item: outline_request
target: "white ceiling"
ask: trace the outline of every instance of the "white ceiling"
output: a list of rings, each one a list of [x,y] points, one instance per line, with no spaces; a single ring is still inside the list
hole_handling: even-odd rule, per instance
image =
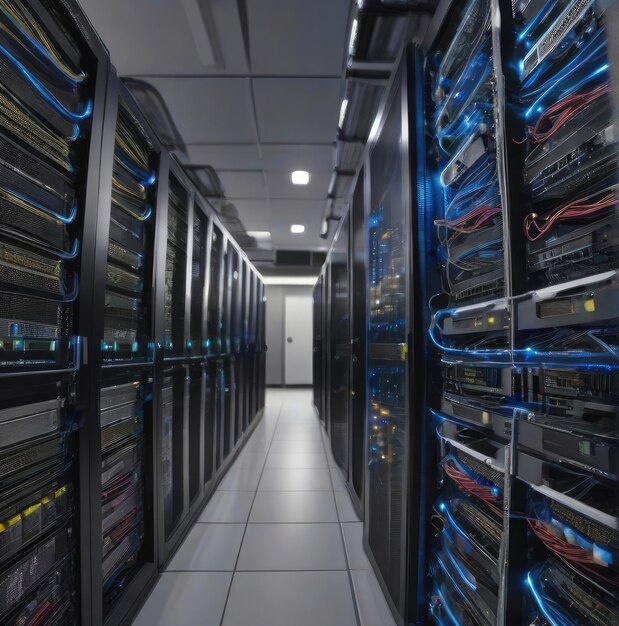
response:
[[[237,206],[239,215],[248,230],[271,230],[273,247],[325,249],[327,242],[318,236],[334,160],[333,145],[344,86],[343,77],[348,20],[353,0],[81,0],[84,10],[107,46],[119,75],[137,77],[152,83],[161,93],[186,144],[190,163],[213,166],[218,172],[229,200]],[[289,172],[304,168],[312,173],[308,187],[292,186]],[[201,28],[214,50],[198,53],[194,35]],[[291,223],[304,223],[307,229],[303,235],[292,235],[288,229]],[[191,29],[188,14],[196,15],[196,8],[205,21]],[[202,64],[212,52],[220,62],[209,66]]]

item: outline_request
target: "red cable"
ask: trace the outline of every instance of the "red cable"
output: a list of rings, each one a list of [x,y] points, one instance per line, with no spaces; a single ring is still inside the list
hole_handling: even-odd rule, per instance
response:
[[[479,228],[482,224],[501,212],[500,208],[481,205],[466,213],[458,218],[451,220],[444,219],[435,221],[435,226],[444,226],[450,229],[465,233],[473,232]]]
[[[558,220],[566,220],[585,217],[589,215],[594,214],[613,206],[617,203],[617,193],[611,192],[594,202],[588,202],[588,198],[573,200],[562,205],[553,211],[547,217],[541,217],[535,213],[529,213],[525,218],[523,223],[525,235],[529,241],[535,241],[547,233],[554,225]],[[536,235],[531,233],[532,228],[537,231]]]
[[[547,140],[551,137],[567,122],[583,110],[589,106],[592,102],[606,94],[611,92],[611,88],[610,83],[604,83],[587,92],[573,94],[559,101],[547,109],[542,113],[533,127],[529,127],[527,131],[527,137],[521,141],[514,142],[520,144],[528,140],[537,145]],[[545,130],[541,130],[542,126],[546,126],[551,125]]]

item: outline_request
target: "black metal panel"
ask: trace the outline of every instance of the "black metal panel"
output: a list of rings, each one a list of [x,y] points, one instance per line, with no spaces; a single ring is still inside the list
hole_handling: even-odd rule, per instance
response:
[[[357,179],[352,199],[351,210],[351,258],[352,280],[351,300],[352,328],[352,356],[351,391],[352,395],[350,429],[351,427],[350,446],[350,463],[349,480],[358,498],[362,502],[364,476],[366,407],[367,397],[366,374],[367,337],[366,328],[367,320],[366,316],[367,296],[366,292],[367,280],[367,243],[365,225],[365,189],[366,183],[365,170],[362,170]]]
[[[350,213],[347,213],[341,222],[329,254],[330,276],[330,333],[329,337],[330,347],[330,405],[329,409],[330,421],[330,437],[333,454],[337,463],[348,473],[350,403],[351,334],[350,321],[350,280],[349,247]]]

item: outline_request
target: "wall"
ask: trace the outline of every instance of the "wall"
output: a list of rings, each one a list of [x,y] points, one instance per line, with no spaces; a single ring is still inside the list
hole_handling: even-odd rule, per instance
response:
[[[266,341],[268,348],[266,356],[266,385],[284,385],[284,345],[285,337],[284,318],[285,296],[292,295],[312,296],[313,287],[309,286],[275,285],[266,285]]]

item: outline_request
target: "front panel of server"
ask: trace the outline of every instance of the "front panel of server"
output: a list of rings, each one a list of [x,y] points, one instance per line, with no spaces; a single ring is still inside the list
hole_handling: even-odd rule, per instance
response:
[[[97,184],[88,169],[90,150],[97,144],[92,121],[97,80],[105,78],[67,6],[63,3],[32,3],[17,0],[0,2],[0,460],[0,624],[25,624],[33,613],[49,623],[79,623],[81,598],[78,535],[80,502],[78,428],[80,423],[75,380],[79,360],[81,256],[87,196]]]
[[[433,181],[434,254],[440,263],[441,283],[431,296],[430,344],[436,356],[433,377],[440,382],[440,392],[428,390],[439,458],[437,492],[432,519],[430,613],[436,623],[611,624],[618,620],[616,553],[618,548],[616,492],[617,464],[617,327],[619,311],[617,284],[617,148],[609,79],[605,4],[567,0],[502,3],[475,0],[454,8],[426,61],[426,124]]]
[[[523,234],[519,250],[526,265],[520,281],[514,281],[514,354],[526,356],[521,372],[522,402],[515,413],[519,421],[515,472],[524,492],[517,506],[527,514],[525,577],[522,611],[526,622],[611,624],[619,621],[619,534],[616,484],[619,461],[617,442],[619,419],[619,359],[617,354],[619,319],[619,215],[617,207],[618,176],[617,85],[610,83],[609,67],[618,60],[610,57],[609,30],[606,11],[618,11],[611,3],[574,1],[566,2],[514,2],[514,33],[518,74],[512,97],[519,114],[521,194],[512,227]]]
[[[407,229],[408,209],[403,200],[404,174],[401,136],[403,112],[401,96],[402,72],[401,68],[382,128],[369,158],[370,193],[369,204],[367,318],[368,338],[367,361],[367,445],[365,497],[366,501],[365,530],[368,545],[392,602],[401,616],[404,612],[407,508],[406,485],[407,481],[409,410],[407,349],[408,317],[407,258],[410,242]]]

